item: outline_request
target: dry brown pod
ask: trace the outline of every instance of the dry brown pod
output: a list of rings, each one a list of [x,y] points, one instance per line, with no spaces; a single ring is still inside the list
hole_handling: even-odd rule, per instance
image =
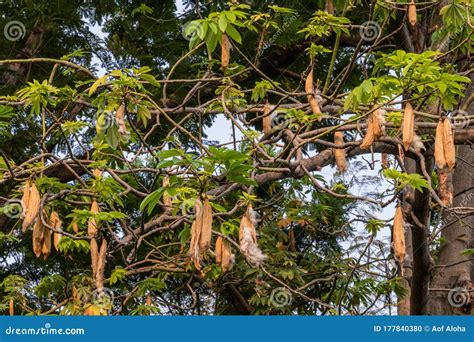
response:
[[[223,70],[224,70],[229,66],[230,58],[230,42],[226,34],[224,33],[222,34],[221,43],[221,65]]]
[[[125,135],[128,134],[128,131],[125,124],[124,113],[125,115],[125,107],[122,103],[117,110],[115,116],[115,120],[118,128],[118,132],[121,134]]]
[[[313,69],[312,66],[306,78],[305,85],[305,91],[307,95],[307,99],[313,113],[314,114],[320,114],[322,113],[318,102],[315,97],[314,92],[315,92],[313,84],[314,83],[313,76]],[[320,116],[318,120],[319,120],[323,119]]]
[[[401,206],[397,206],[394,219],[392,235],[392,239],[394,252],[397,259],[400,263],[404,262],[406,252],[405,241],[404,219],[402,210]]]
[[[96,288],[99,289],[103,289],[104,285],[103,283],[104,281],[104,276],[106,261],[107,247],[107,243],[105,239],[102,239],[102,241],[97,262],[96,281]]]
[[[232,265],[231,266],[231,261],[232,255],[230,245],[228,241],[224,240],[222,242],[221,267],[224,273],[225,272],[229,271]]]
[[[206,196],[203,203],[202,218],[202,226],[199,244],[201,254],[209,249],[211,243],[212,229],[213,220],[212,215],[212,208],[210,204],[209,200]]]
[[[333,151],[337,168],[340,172],[345,172],[347,168],[347,164],[345,150],[342,148],[334,148]],[[344,145],[343,132],[340,131],[336,131],[334,134],[334,143],[337,145]]]
[[[261,250],[258,245],[257,240],[256,227],[255,229],[256,219],[257,213],[253,209],[251,204],[249,204],[246,211],[243,216],[240,223],[239,232],[239,238],[240,252],[244,255],[248,262],[257,267],[262,264],[267,257]]]
[[[435,142],[434,153],[435,163],[438,169],[442,169],[446,166],[446,162],[444,150],[444,126],[442,120],[439,120],[436,129],[435,138]]]
[[[445,119],[443,123],[443,134],[444,152],[444,156],[446,161],[446,165],[447,165],[449,169],[453,169],[454,166],[456,161],[454,138],[452,126],[449,120]]]
[[[14,315],[14,301],[12,297],[10,297],[9,304],[9,315],[12,316]]]
[[[438,170],[438,188],[439,196],[441,200],[446,207],[452,207],[454,195],[453,194],[454,189],[452,181],[452,175],[453,171],[446,167]]]
[[[50,216],[50,223],[53,228],[60,232],[56,232],[56,230],[53,234],[53,243],[56,250],[57,251],[59,251],[59,245],[62,234],[60,233],[62,230],[62,222],[59,217],[59,214],[55,211],[53,211]]]
[[[147,306],[151,306],[152,304],[151,294],[150,296],[149,292],[146,297],[146,304]]]
[[[263,109],[262,126],[264,134],[267,135],[271,132],[272,120],[270,113],[271,111],[271,107],[268,103],[268,102],[264,105]]]
[[[95,279],[96,278],[98,261],[99,257],[99,250],[97,242],[95,238],[92,238],[90,242],[90,248],[91,262],[91,266],[93,279]]]
[[[163,201],[164,205],[168,208],[171,208],[172,206],[172,200],[166,190],[163,194]],[[170,186],[170,179],[168,175],[165,175],[163,178],[162,183],[162,187],[165,188]]]
[[[332,0],[326,0],[325,7],[325,11],[332,15],[334,15],[335,11],[334,10],[334,6]]]
[[[29,204],[30,192],[31,185],[29,180],[28,178],[25,182],[21,203],[22,205],[22,217],[23,219],[26,215],[26,212],[28,204]]]
[[[411,25],[412,26],[414,27],[416,25],[417,21],[417,13],[416,6],[414,0],[411,0],[409,5],[408,6],[408,20]]]
[[[25,211],[24,219],[22,225],[22,232],[26,232],[33,223],[39,212],[41,200],[40,194],[35,184],[36,183],[31,183],[30,188],[30,192],[28,198],[28,202],[23,210]]]
[[[79,227],[77,223],[78,222],[73,222],[72,225],[72,229],[75,234],[78,234],[79,232]]]
[[[216,241],[215,248],[215,254],[216,262],[217,264],[221,264],[222,260],[222,244],[223,238],[220,236],[219,236]]]
[[[38,258],[41,256],[42,252],[42,243],[44,227],[42,223],[40,218],[38,217],[33,227],[32,240],[33,249],[34,253]]]
[[[382,111],[379,109],[375,109],[369,116],[367,120],[367,130],[362,142],[360,146],[361,149],[367,149],[377,140],[384,134],[383,117]]]
[[[45,259],[46,260],[51,253],[52,237],[51,231],[49,228],[45,227],[44,227],[43,231],[42,242],[42,247],[41,252],[44,260]]]
[[[385,169],[389,168],[388,158],[388,154],[384,153],[382,153],[381,156],[381,165],[383,169]]]
[[[90,218],[88,222],[88,236],[91,237],[95,237],[97,233],[98,230],[97,225],[95,218]],[[90,210],[91,214],[98,214],[99,212],[99,208],[98,204],[96,200],[93,200],[91,205],[91,209]]]
[[[207,197],[204,197],[204,203],[199,199],[196,200],[196,216],[195,220],[192,225],[191,230],[191,242],[190,249],[191,259],[194,263],[195,267],[200,271],[200,264],[201,254],[205,252],[209,249],[211,241],[212,231],[212,209],[209,201]]]
[[[403,145],[406,152],[409,149],[413,142],[415,130],[414,127],[414,111],[412,106],[410,102],[407,102],[405,106],[404,114],[403,118],[402,127],[402,137]]]

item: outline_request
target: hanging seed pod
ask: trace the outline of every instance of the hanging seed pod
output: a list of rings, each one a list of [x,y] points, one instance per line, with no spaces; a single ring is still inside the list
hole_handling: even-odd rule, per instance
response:
[[[434,153],[435,163],[438,169],[442,169],[446,166],[446,162],[444,150],[444,125],[441,119],[438,123],[436,128],[435,141]]]
[[[37,258],[41,257],[42,249],[42,241],[44,228],[40,218],[38,217],[33,227],[32,240],[33,247],[33,251]]]
[[[224,33],[222,34],[221,43],[221,65],[223,70],[224,70],[229,66],[230,58],[230,42],[226,34]]]
[[[263,110],[262,125],[264,134],[267,135],[271,132],[272,120],[270,113],[271,111],[271,107],[267,102],[264,106]]]
[[[453,197],[454,199],[453,193],[454,189],[452,181],[452,170],[446,167],[438,170],[438,188],[439,196],[441,200],[446,207],[452,207],[453,203]]]
[[[10,297],[9,304],[9,314],[10,316],[14,316],[14,301],[12,297]]]
[[[232,255],[230,245],[228,241],[224,240],[222,242],[221,267],[224,273],[230,270],[232,266]]]
[[[454,166],[456,161],[455,148],[453,130],[450,122],[449,119],[445,119],[443,123],[443,133],[444,153],[444,157],[446,161],[446,165],[447,165],[449,169],[453,169]]]
[[[201,270],[200,261],[200,252],[199,243],[201,235],[203,215],[202,214],[203,207],[202,203],[200,199],[196,199],[195,209],[196,215],[195,219],[191,227],[191,234],[190,251],[191,259],[195,265],[196,269]]]
[[[212,215],[212,208],[209,201],[207,197],[205,197],[204,200],[202,214],[202,226],[199,244],[200,250],[200,254],[208,250],[210,246],[212,233],[212,226],[213,222]]]
[[[170,208],[172,207],[172,200],[166,190],[163,194],[163,202],[165,206],[165,207]],[[163,177],[162,186],[164,188],[169,187],[170,185],[170,179],[168,175],[166,175]]]
[[[103,289],[104,276],[106,260],[107,248],[107,243],[105,239],[102,239],[102,243],[100,249],[98,258],[97,262],[96,281],[96,288],[99,289]]]
[[[313,84],[313,69],[312,66],[306,78],[305,85],[305,91],[307,95],[307,99],[313,113],[314,114],[322,114],[319,103],[318,102],[315,97],[315,92]],[[322,118],[323,117],[319,117],[319,122]]]
[[[405,254],[406,254],[405,239],[404,220],[401,206],[398,206],[396,209],[393,226],[392,237],[394,252],[397,259],[401,264],[404,262]]]
[[[53,211],[50,216],[50,223],[53,228],[59,231],[62,231],[62,222],[59,217],[58,213],[55,211]],[[59,232],[54,232],[53,235],[53,243],[56,250],[57,251],[59,251],[59,245],[62,234],[58,233]]]
[[[97,242],[95,238],[92,238],[90,242],[90,247],[91,263],[91,267],[93,279],[96,279],[97,272],[97,268],[99,256],[99,250]]]
[[[332,0],[326,0],[325,7],[325,11],[332,15],[334,15],[335,11],[334,10],[334,6]]]
[[[42,243],[42,247],[41,252],[44,260],[46,260],[51,253],[52,238],[50,229],[46,227],[45,226],[43,230]]]
[[[41,199],[40,194],[36,187],[35,183],[31,183],[30,189],[30,193],[28,197],[28,202],[24,208],[25,216],[22,225],[22,232],[26,232],[33,223],[38,214],[40,207]]]
[[[98,231],[97,224],[96,220],[94,218],[90,218],[88,222],[88,236],[91,237],[95,237]],[[91,214],[98,214],[99,212],[99,208],[98,204],[96,200],[93,200],[91,205],[91,209],[90,210]]]
[[[77,223],[75,222],[73,223],[72,224],[72,228],[74,233],[77,234],[79,233],[79,228]]]
[[[216,241],[215,248],[215,252],[216,264],[221,264],[222,260],[222,246],[223,238],[220,236],[219,236]]]
[[[403,115],[402,132],[402,137],[403,145],[406,152],[409,149],[413,142],[414,136],[414,113],[413,108],[410,102],[407,102],[405,106],[404,117]]]
[[[116,123],[118,128],[118,132],[123,135],[127,135],[128,133],[128,131],[125,124],[124,113],[125,115],[125,107],[122,103],[117,110],[115,115]]]
[[[382,153],[381,156],[381,165],[383,169],[388,169],[389,167],[388,158],[388,154],[384,153]]]
[[[360,146],[361,149],[367,149],[377,140],[384,134],[384,120],[383,111],[379,109],[375,109],[369,116],[367,120],[367,131]]]
[[[146,297],[146,304],[147,306],[151,306],[152,304],[151,294],[150,296],[149,292]]]
[[[29,179],[25,181],[25,183],[22,198],[21,202],[22,206],[22,216],[23,220],[25,218],[28,205],[29,204],[30,192],[31,184],[30,186],[30,181]]]
[[[408,20],[412,27],[413,27],[416,25],[417,21],[417,13],[416,6],[414,0],[411,0],[409,5],[408,8]]]
[[[242,253],[246,258],[249,263],[257,266],[261,265],[267,256],[263,254],[259,247],[257,243],[257,238],[255,226],[256,220],[256,214],[253,210],[252,206],[249,204],[246,211],[241,220],[239,230],[239,237],[240,249]]]
[[[347,168],[347,163],[346,159],[345,150],[342,148],[334,148],[333,151],[337,168],[340,172],[345,172]],[[343,145],[344,143],[343,136],[343,132],[337,130],[334,134],[334,143],[337,145]]]

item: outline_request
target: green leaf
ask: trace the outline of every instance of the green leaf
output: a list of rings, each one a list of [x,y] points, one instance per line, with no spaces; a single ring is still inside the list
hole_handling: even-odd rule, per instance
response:
[[[125,279],[126,275],[126,271],[123,267],[119,266],[116,266],[114,270],[112,272],[110,276],[110,282],[109,280],[110,285],[114,285],[116,283]]]
[[[167,188],[161,188],[157,190],[148,195],[142,202],[140,205],[140,211],[143,211],[142,212],[147,208],[148,208],[147,212],[149,216],[150,215],[163,195],[163,194],[166,189]]]
[[[221,14],[219,18],[218,24],[221,31],[222,32],[226,32],[227,25],[228,23],[227,19],[225,15]]]
[[[241,35],[239,33],[235,28],[233,25],[229,24],[228,26],[227,24],[227,28],[225,32],[229,35],[232,39],[240,44],[242,43]]]
[[[105,84],[107,80],[108,75],[104,75],[95,81],[91,87],[90,86],[89,91],[88,93],[90,97],[97,89],[99,87]]]

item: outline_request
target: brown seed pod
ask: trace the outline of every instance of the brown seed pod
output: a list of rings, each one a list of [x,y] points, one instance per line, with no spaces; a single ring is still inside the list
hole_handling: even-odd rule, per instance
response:
[[[212,233],[212,226],[213,222],[212,215],[212,208],[209,201],[207,197],[204,200],[202,214],[202,226],[199,244],[201,254],[202,253],[208,250],[210,246]]]
[[[216,262],[217,264],[221,264],[222,260],[222,246],[223,238],[220,236],[219,236],[216,241],[215,248],[215,254]]]
[[[314,93],[313,78],[313,69],[312,66],[306,78],[305,85],[305,91],[307,95],[307,99],[313,113],[314,114],[320,114],[322,113],[318,102],[315,97]],[[319,120],[323,119],[319,116]]]
[[[453,171],[446,167],[442,168],[443,169],[438,169],[438,188],[439,196],[441,200],[446,207],[452,207],[453,203],[453,197],[454,199],[453,193],[454,189],[452,181],[452,175]]]
[[[334,10],[334,6],[332,0],[326,0],[325,7],[325,11],[332,15],[334,15],[335,11]]]
[[[35,254],[38,259],[41,255],[42,251],[42,244],[43,234],[44,228],[40,218],[38,217],[33,227],[32,240],[34,254]]]
[[[414,132],[414,111],[412,106],[410,102],[407,102],[405,106],[405,107],[402,126],[402,137],[403,145],[406,152],[410,147],[413,142],[415,130]]]
[[[446,166],[446,162],[444,150],[444,126],[442,121],[440,120],[438,123],[436,128],[435,141],[434,153],[435,163],[438,169],[442,169]]]
[[[260,266],[267,257],[260,249],[257,243],[257,238],[255,226],[256,220],[256,214],[253,210],[252,205],[249,204],[245,213],[242,218],[240,223],[239,234],[239,238],[240,250],[246,258],[248,262],[256,266]]]
[[[224,33],[222,34],[221,43],[221,65],[223,70],[224,70],[229,66],[230,58],[230,42],[226,34]]]
[[[267,135],[271,132],[272,120],[270,113],[271,111],[271,107],[267,102],[264,106],[263,110],[262,125],[264,134]]]
[[[414,27],[416,25],[417,21],[417,13],[416,6],[414,0],[411,0],[409,5],[408,8],[408,20],[411,25],[412,26]]]
[[[384,134],[384,119],[382,111],[379,109],[375,109],[369,116],[367,120],[367,131],[360,146],[361,149],[367,149],[377,140]]]
[[[402,209],[400,205],[396,209],[393,226],[392,237],[393,246],[395,255],[397,259],[400,263],[404,262],[405,255],[406,253],[405,240],[404,219]]]
[[[97,224],[96,220],[94,218],[90,218],[88,222],[88,236],[91,237],[95,237],[98,231]],[[98,204],[96,200],[93,200],[91,206],[90,212],[93,214],[98,214],[99,212],[99,208]]]
[[[42,248],[41,250],[44,261],[45,260],[47,259],[51,252],[52,238],[50,229],[46,227],[45,226],[43,230],[42,243]]]
[[[30,186],[30,181],[29,179],[25,181],[25,183],[22,198],[21,202],[22,206],[22,217],[23,219],[26,215],[27,208],[29,203],[30,193],[31,184]]]
[[[384,153],[382,153],[381,156],[381,165],[383,169],[385,169],[389,168],[388,158],[388,154]]]
[[[96,283],[96,288],[99,289],[103,289],[104,276],[106,261],[107,247],[107,243],[105,239],[102,239],[102,241],[101,245],[97,262]]]
[[[12,297],[11,297],[9,301],[9,314],[10,316],[14,316],[14,301]]]
[[[152,304],[152,299],[150,294],[148,293],[146,297],[146,304],[147,306],[151,306]]]
[[[447,165],[449,169],[453,169],[454,165],[455,165],[456,159],[454,139],[453,130],[450,121],[446,118],[443,123],[443,134],[444,152],[444,156],[446,161],[446,165]]]
[[[62,222],[59,217],[58,213],[55,211],[53,211],[50,216],[50,223],[53,228],[59,231],[62,231]],[[57,232],[53,232],[53,243],[56,250],[57,251],[59,251],[59,243],[62,236],[63,235]]]
[[[164,205],[168,208],[171,208],[172,206],[172,200],[168,193],[165,191],[163,195],[163,201]],[[165,188],[170,186],[170,180],[169,176],[165,175],[163,178],[162,183],[162,187]]]
[[[74,233],[77,234],[79,233],[79,227],[77,223],[75,222],[73,223],[72,224],[72,228]]]
[[[345,150],[342,148],[334,148],[333,151],[337,168],[340,172],[345,172],[347,168],[347,163],[346,159]],[[334,134],[334,143],[337,145],[343,145],[344,143],[343,136],[343,132],[337,130]]]
[[[118,128],[118,132],[123,135],[129,134],[128,133],[128,131],[126,127],[124,117],[125,111],[125,107],[122,103],[117,110],[115,115],[116,123]]]
[[[28,202],[23,210],[26,212],[24,218],[22,225],[22,232],[26,232],[33,223],[38,214],[40,207],[41,199],[40,194],[35,184],[36,183],[31,183],[30,189],[30,193],[28,198]]]
[[[224,273],[225,272],[229,271],[232,265],[231,264],[232,255],[230,246],[228,241],[224,240],[223,239],[222,243],[221,266]]]
[[[99,257],[99,250],[97,242],[95,238],[92,238],[90,242],[90,248],[91,262],[91,266],[93,279],[95,279],[96,278],[98,261]]]

